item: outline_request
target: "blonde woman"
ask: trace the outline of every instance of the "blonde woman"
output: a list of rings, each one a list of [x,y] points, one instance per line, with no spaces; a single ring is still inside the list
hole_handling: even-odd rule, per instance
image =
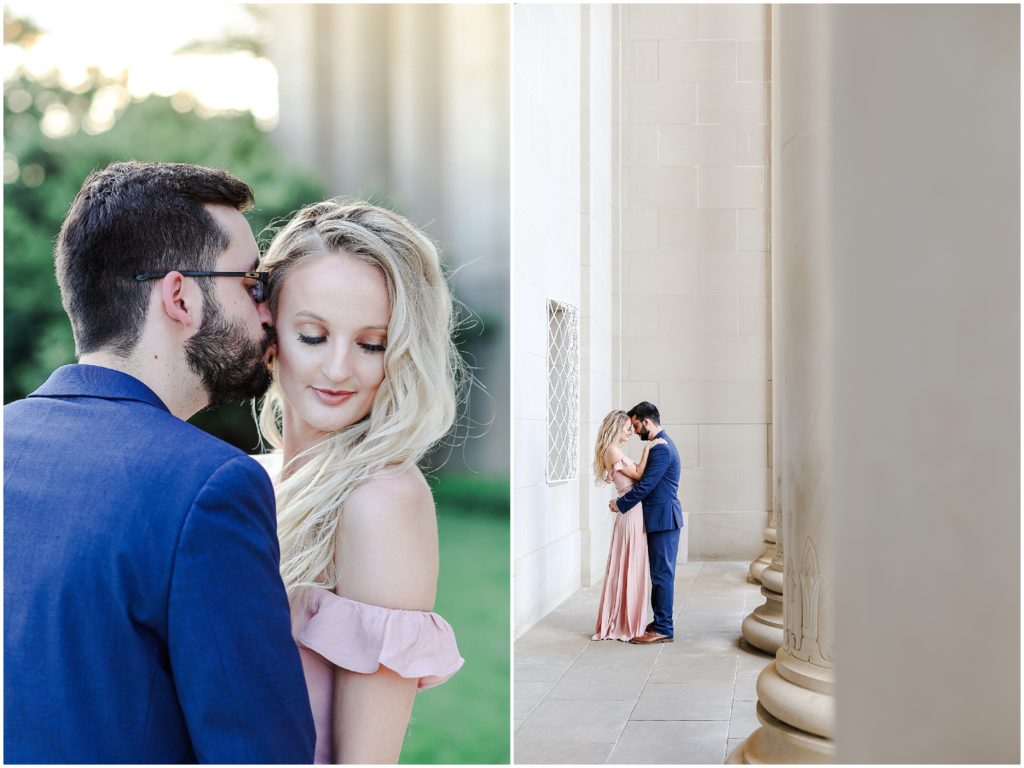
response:
[[[650,572],[642,504],[637,504],[627,512],[616,514],[593,640],[612,639],[626,641],[643,634],[650,587]],[[619,497],[634,487],[632,482],[641,479],[646,466],[649,449],[660,441],[645,442],[639,465],[635,463],[622,451],[632,433],[631,421],[624,410],[614,410],[605,417],[598,430],[593,465],[595,484],[613,483]]]
[[[277,466],[266,462],[275,480],[282,574],[291,604],[294,635],[300,651],[317,732],[316,763],[397,763],[416,691],[443,682],[463,665],[451,627],[433,609],[439,564],[435,507],[417,460],[450,429],[455,416],[458,357],[452,342],[452,298],[433,243],[400,216],[376,206],[328,201],[302,209],[274,238],[260,267],[270,273],[268,301],[277,332],[273,385],[262,405],[259,421],[263,437],[280,452]]]

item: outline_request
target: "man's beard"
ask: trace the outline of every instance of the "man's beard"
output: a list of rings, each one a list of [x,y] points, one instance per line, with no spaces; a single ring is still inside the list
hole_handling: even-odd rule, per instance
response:
[[[212,295],[206,295],[204,319],[199,329],[185,344],[186,359],[190,367],[200,378],[209,396],[209,408],[262,396],[272,383],[272,375],[265,362],[265,355],[274,338],[269,331],[259,341],[250,338],[242,324],[230,321],[225,317],[219,304]]]

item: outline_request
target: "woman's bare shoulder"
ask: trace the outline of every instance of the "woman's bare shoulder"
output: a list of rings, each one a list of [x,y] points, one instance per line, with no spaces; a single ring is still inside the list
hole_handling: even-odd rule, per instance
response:
[[[344,517],[350,522],[362,525],[377,526],[401,519],[417,518],[424,515],[434,520],[434,504],[430,489],[421,471],[416,466],[404,467],[374,477],[358,485],[346,500]]]
[[[618,445],[611,445],[605,450],[604,459],[606,466],[610,468],[616,462],[626,458],[624,453]]]
[[[438,567],[438,540],[435,510],[430,489],[418,468],[411,467],[375,477],[359,485],[346,500],[337,531],[336,562],[339,577],[337,593],[354,600],[394,608],[429,610],[433,607]]]

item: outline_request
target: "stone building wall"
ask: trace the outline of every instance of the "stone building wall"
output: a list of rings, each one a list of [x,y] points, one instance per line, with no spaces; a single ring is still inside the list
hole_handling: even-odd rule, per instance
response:
[[[516,321],[512,337],[514,458],[512,487],[514,516],[513,555],[515,629],[522,632],[580,587],[582,534],[579,507],[579,476],[571,480],[549,483],[546,476],[547,424],[547,303],[552,299],[579,309],[581,301],[581,146],[580,135],[581,107],[580,84],[581,31],[580,6],[520,6],[514,12],[513,141],[516,147],[512,163],[512,199],[514,211],[512,241],[513,284],[512,307]]]
[[[598,425],[608,411],[648,398],[659,405],[684,457],[681,490],[691,558],[753,559],[761,552],[770,499],[770,432],[768,194],[768,15],[766,6],[619,6],[517,6],[514,11],[513,253],[514,527],[515,632],[519,635],[574,591],[602,579],[613,518],[607,510],[610,489],[594,486],[590,465]],[[546,429],[546,301],[565,301],[580,310],[580,434],[577,473],[573,483],[548,482],[545,476]]]
[[[677,441],[683,464],[679,495],[687,522],[679,556],[694,559],[752,559],[759,554],[771,499],[770,460],[771,408],[769,190],[770,13],[767,5],[623,5],[622,217],[621,268],[619,283],[621,406],[648,399],[660,407],[664,425]]]

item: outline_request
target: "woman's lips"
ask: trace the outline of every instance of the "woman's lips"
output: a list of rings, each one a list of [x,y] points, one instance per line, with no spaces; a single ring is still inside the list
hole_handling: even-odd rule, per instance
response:
[[[312,390],[323,403],[331,406],[340,405],[349,399],[356,392],[341,390],[333,390],[311,387]]]

